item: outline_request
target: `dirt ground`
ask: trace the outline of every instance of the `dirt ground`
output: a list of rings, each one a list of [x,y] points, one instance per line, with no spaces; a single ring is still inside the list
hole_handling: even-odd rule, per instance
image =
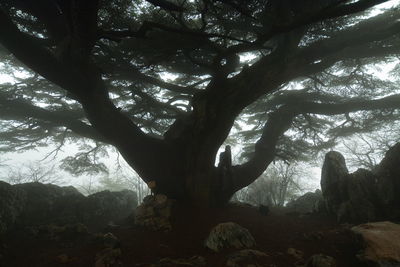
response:
[[[289,248],[294,248],[303,252],[303,259],[307,260],[311,255],[321,253],[335,258],[338,267],[356,267],[365,265],[358,262],[356,255],[360,249],[346,225],[338,225],[333,218],[322,215],[306,215],[288,214],[283,210],[273,210],[266,216],[259,213],[257,208],[239,205],[231,205],[223,210],[195,210],[184,207],[176,208],[172,222],[173,230],[167,233],[154,232],[141,227],[133,226],[130,220],[125,221],[121,226],[106,230],[113,233],[120,241],[123,266],[149,266],[163,258],[189,258],[195,255],[205,257],[208,266],[213,267],[226,266],[227,257],[236,250],[228,250],[218,253],[213,252],[203,246],[205,239],[213,226],[222,222],[235,222],[249,230],[258,244],[254,249],[264,252],[268,255],[262,262],[258,262],[261,266],[280,267],[297,266],[302,262],[287,253]],[[102,249],[101,244],[80,237],[63,239],[55,239],[45,235],[31,235],[26,230],[8,236],[2,241],[0,267],[51,267],[64,266],[85,267],[94,266],[96,254]]]

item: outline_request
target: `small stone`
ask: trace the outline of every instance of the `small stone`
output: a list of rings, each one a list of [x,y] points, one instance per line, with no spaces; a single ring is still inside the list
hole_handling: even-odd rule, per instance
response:
[[[287,253],[288,254],[292,256],[297,260],[302,260],[303,258],[303,252],[294,248],[288,248]]]

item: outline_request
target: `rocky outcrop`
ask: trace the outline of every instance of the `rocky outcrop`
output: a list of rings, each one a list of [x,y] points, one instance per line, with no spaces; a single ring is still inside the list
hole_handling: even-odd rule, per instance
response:
[[[371,266],[400,266],[400,225],[385,221],[381,222],[369,223],[356,226],[350,229],[359,236],[365,250],[359,255],[360,259]]]
[[[212,250],[217,252],[223,249],[230,248],[234,248],[239,249],[255,247],[256,243],[253,237],[248,230],[235,223],[231,222],[227,222],[225,223],[221,223],[214,227],[211,231],[205,242],[205,246]]]
[[[399,168],[400,164],[400,144],[398,144],[388,151],[385,157],[374,172],[364,169],[360,169],[353,173],[349,173],[346,166],[344,158],[340,153],[334,151],[327,153],[325,159],[322,170],[321,181],[321,188],[326,210],[330,213],[335,214],[339,222],[346,222],[359,223],[387,219],[400,219],[400,172]]]
[[[85,200],[80,202],[78,206],[78,218],[83,222],[89,226],[99,228],[108,224],[117,222],[127,217],[133,213],[137,206],[137,197],[135,193],[129,190],[125,190],[117,192],[111,192],[107,190],[87,196]]]
[[[377,168],[377,174],[378,180],[376,184],[376,188],[377,196],[381,202],[381,208],[385,214],[392,214],[392,218],[400,219],[400,143],[398,143],[389,150]]]
[[[309,192],[290,202],[286,205],[287,211],[290,212],[296,213],[307,214],[318,212],[321,210],[321,203],[323,203],[323,199],[321,190],[318,189],[314,192]]]
[[[143,203],[137,207],[135,215],[135,224],[149,228],[156,231],[167,231],[171,230],[172,226],[170,220],[171,215],[172,211],[173,200],[167,198],[167,196],[160,194],[153,196],[154,195],[147,196],[143,199]]]
[[[25,201],[23,205],[17,221],[17,226],[29,225],[29,226],[53,223],[60,224],[69,224],[78,222],[77,217],[79,211],[77,206],[86,198],[81,193],[72,186],[66,187],[62,187],[51,184],[44,184],[36,182],[28,183],[13,185],[12,187],[25,195]]]
[[[72,186],[66,187],[61,187],[51,184],[29,183],[14,185],[13,186],[0,181],[0,234],[14,228],[52,224],[62,225],[78,223],[82,223],[86,225],[90,228],[104,227],[111,221],[117,221],[124,218],[133,212],[137,205],[136,193],[127,190],[119,192],[114,192],[104,191],[85,197]]]
[[[17,222],[17,218],[21,213],[26,203],[26,196],[24,192],[13,187],[10,184],[0,181],[0,235],[4,234],[7,231]]]
[[[327,210],[330,212],[335,212],[339,209],[344,197],[342,192],[344,191],[345,183],[349,173],[344,158],[340,153],[335,151],[331,151],[326,154],[324,163],[322,168],[321,181],[321,187]]]

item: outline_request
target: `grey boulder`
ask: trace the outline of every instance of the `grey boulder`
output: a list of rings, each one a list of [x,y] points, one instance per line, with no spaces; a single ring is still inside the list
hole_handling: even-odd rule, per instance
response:
[[[205,242],[205,246],[210,249],[217,252],[223,249],[230,248],[234,248],[239,249],[255,247],[256,243],[253,237],[248,230],[233,222],[227,222],[225,223],[221,223],[214,227],[211,231]]]

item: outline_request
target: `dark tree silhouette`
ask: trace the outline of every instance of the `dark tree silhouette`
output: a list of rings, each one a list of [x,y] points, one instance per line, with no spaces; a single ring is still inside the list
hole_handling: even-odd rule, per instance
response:
[[[371,63],[398,58],[400,50],[400,13],[397,7],[381,12],[368,13],[384,0],[329,0],[319,1],[303,0],[197,1],[59,0],[2,0],[0,4],[0,31],[1,55],[6,71],[25,70],[25,76],[16,77],[14,84],[2,84],[0,90],[0,117],[2,121],[1,138],[4,149],[25,148],[48,141],[63,143],[67,139],[79,136],[114,146],[145,182],[156,181],[156,191],[177,199],[203,205],[221,205],[227,202],[233,193],[255,181],[277,155],[284,156],[280,145],[285,143],[288,153],[299,145],[332,145],[335,136],[344,135],[346,131],[357,132],[368,123],[377,128],[383,117],[388,120],[397,118],[400,96],[394,94],[393,86],[387,81],[379,81],[367,71]],[[218,167],[214,166],[218,151],[226,139],[238,116],[244,118],[251,113],[259,126],[252,136],[258,138],[247,161],[240,165],[230,164],[229,149],[224,152],[225,162]],[[330,141],[317,139],[318,132],[330,128]],[[335,125],[330,118],[341,116],[341,125]],[[283,134],[292,127],[292,137]],[[290,90],[297,84],[301,90]]]

